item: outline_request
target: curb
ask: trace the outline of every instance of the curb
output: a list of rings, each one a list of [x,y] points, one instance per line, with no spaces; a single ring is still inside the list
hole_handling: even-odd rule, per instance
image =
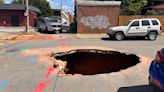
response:
[[[19,35],[12,35],[8,36],[5,37],[1,38],[0,39],[1,40],[11,40],[17,37]]]
[[[106,34],[102,33],[100,34],[76,34],[76,38],[83,39],[96,39],[97,38],[98,39],[106,37],[108,37]]]

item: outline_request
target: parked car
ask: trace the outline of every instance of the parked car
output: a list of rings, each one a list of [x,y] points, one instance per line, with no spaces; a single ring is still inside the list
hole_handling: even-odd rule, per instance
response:
[[[111,37],[116,39],[117,40],[122,40],[127,37],[146,37],[150,40],[156,40],[157,36],[161,34],[162,30],[161,32],[161,24],[159,20],[155,18],[146,18],[142,19],[138,19],[130,20],[123,26],[118,26],[110,28],[109,27],[109,32],[108,30],[107,35],[109,35]]]
[[[55,31],[53,32],[58,33],[62,32],[61,28],[61,24],[59,20],[52,18],[41,18],[43,19],[38,19],[37,24],[38,30],[41,31]]]

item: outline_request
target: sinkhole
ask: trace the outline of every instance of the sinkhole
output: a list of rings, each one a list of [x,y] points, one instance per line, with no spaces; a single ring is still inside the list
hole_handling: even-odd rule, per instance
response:
[[[90,75],[101,74],[106,73],[117,72],[121,70],[126,69],[130,67],[134,66],[140,62],[140,61],[139,57],[133,54],[127,54],[116,51],[103,50],[93,49],[80,49],[76,50],[72,50],[67,52],[63,52],[54,54],[54,58],[58,59],[56,60],[61,60],[62,62],[66,62],[65,69],[64,67],[64,72],[67,74],[75,74]]]

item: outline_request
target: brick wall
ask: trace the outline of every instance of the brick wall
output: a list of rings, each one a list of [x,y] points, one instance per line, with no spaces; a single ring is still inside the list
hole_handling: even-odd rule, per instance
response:
[[[30,26],[35,27],[36,27],[37,14],[37,13],[31,11],[30,14],[29,19],[30,17]]]
[[[94,6],[78,5],[77,8],[77,26],[78,30],[77,28],[78,33],[106,33],[109,27],[117,26],[118,25],[120,10],[120,6],[116,5],[100,6],[100,5],[98,6],[94,5]]]
[[[20,26],[23,26],[25,23],[24,15],[22,14],[24,14],[23,11],[17,11],[11,10],[13,11],[8,10],[4,11],[6,10],[0,10],[0,26],[11,26],[12,25],[11,22],[11,16],[15,15],[18,16],[19,16],[19,20]],[[6,21],[6,24],[3,23],[3,21]]]
[[[14,10],[16,11],[12,10],[13,11],[9,10],[4,11],[6,10],[0,10],[0,26],[12,26],[11,20],[11,16],[14,16],[12,15],[16,16],[15,15],[18,16],[19,16],[19,26],[25,26],[26,22],[26,20],[24,16],[24,11],[20,11]],[[30,12],[30,26],[35,26],[35,21],[37,17],[37,14],[34,12]],[[6,21],[6,24],[4,24],[4,21]]]

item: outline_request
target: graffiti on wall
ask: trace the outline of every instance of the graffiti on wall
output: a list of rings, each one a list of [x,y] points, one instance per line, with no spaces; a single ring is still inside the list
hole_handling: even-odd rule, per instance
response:
[[[107,16],[101,15],[98,15],[94,16],[85,16],[81,18],[81,23],[82,23],[86,26],[88,26],[92,28],[92,29],[97,28],[101,29],[104,28],[108,28],[111,24]]]

